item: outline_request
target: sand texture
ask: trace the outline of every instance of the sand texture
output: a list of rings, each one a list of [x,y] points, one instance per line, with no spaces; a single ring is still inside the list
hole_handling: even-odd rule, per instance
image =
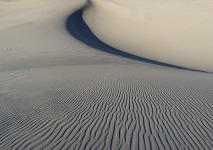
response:
[[[213,23],[213,1],[209,0],[90,0],[90,3],[84,12],[84,19],[94,34],[104,42],[116,48],[132,54],[165,63],[192,69],[213,72],[213,41],[212,43],[213,35],[213,30],[211,30]]]
[[[0,150],[13,150],[33,149],[37,150],[64,149],[75,150],[82,149],[111,149],[115,150],[119,149],[126,150],[131,149],[135,150],[140,149],[187,149],[196,150],[205,149],[209,150],[213,149],[213,75],[209,73],[178,68],[178,67],[149,60],[122,52],[99,41],[86,26],[81,17],[82,11],[77,11],[87,4],[85,0],[48,0],[44,1],[38,1],[21,5],[17,2],[13,2],[13,5],[0,5]]]

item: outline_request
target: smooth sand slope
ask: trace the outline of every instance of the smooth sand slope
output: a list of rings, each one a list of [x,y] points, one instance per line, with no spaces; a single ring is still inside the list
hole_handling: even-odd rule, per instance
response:
[[[213,30],[211,30],[213,23],[213,0],[90,0],[90,4],[84,12],[84,19],[96,36],[106,43],[116,48],[132,54],[157,61],[193,69],[198,70],[213,72]]]
[[[80,42],[70,35],[65,27],[70,23],[66,23],[67,18],[87,2],[83,0],[48,0],[44,1],[38,1],[21,5],[19,1],[8,4],[0,5],[0,130],[0,149],[78,149],[178,149],[213,149],[213,78],[212,74],[174,68],[127,58],[102,51],[97,48],[93,48]],[[85,41],[90,40],[89,35],[85,29],[81,34],[86,36]],[[85,26],[82,21],[76,26]],[[92,40],[93,45],[98,41]]]
[[[137,60],[138,61],[147,62],[153,64],[164,66],[171,67],[179,69],[183,69],[194,70],[192,69],[186,68],[173,65],[160,62],[141,57],[142,56],[133,55],[129,53],[123,51],[112,47],[111,46],[104,43],[94,35],[83,19],[82,16],[85,9],[85,7],[82,8],[72,14],[67,20],[66,27],[67,25],[67,29],[71,35],[80,41],[89,46],[102,51],[108,53],[126,58],[131,59]],[[199,70],[195,70],[193,71],[197,71]]]

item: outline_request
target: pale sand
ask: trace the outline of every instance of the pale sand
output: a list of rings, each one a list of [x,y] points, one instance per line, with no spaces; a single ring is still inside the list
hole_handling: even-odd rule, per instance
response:
[[[84,19],[96,36],[106,43],[120,50],[150,59],[166,63],[193,69],[205,71],[213,72],[213,30],[211,30],[213,23],[213,1],[209,0],[167,0],[169,1],[161,0],[90,0],[90,4],[84,12]]]
[[[213,74],[178,69],[129,59],[100,51],[85,45],[72,37],[66,29],[66,20],[70,14],[85,4],[83,0],[48,0],[43,3],[34,2],[22,5],[0,5],[6,11],[0,12],[0,149],[107,149],[194,149],[213,149]]]

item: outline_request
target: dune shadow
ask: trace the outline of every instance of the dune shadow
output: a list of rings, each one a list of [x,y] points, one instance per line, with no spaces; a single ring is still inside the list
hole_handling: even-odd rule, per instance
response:
[[[99,40],[92,32],[84,21],[82,17],[83,12],[83,8],[79,10],[78,10],[68,17],[66,24],[67,29],[71,35],[77,39],[85,44],[94,48],[102,51],[108,53],[122,57],[135,60],[153,64],[158,65],[175,68],[178,69],[182,69],[193,70],[191,69],[190,69],[173,65],[160,62],[148,59],[134,55],[127,53],[112,47]]]

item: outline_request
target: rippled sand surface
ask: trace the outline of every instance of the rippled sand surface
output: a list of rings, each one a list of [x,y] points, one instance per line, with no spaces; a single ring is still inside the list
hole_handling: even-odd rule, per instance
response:
[[[213,75],[209,73],[174,68],[150,62],[139,61],[120,53],[108,53],[110,49],[101,50],[104,46],[99,43],[97,48],[93,48],[98,41],[90,36],[90,32],[82,27],[86,24],[78,20],[78,16],[72,16],[72,22],[66,23],[69,16],[86,4],[84,0],[48,0],[44,2],[36,2],[32,4],[28,4],[13,6],[0,5],[0,149],[116,149],[213,149]],[[68,32],[66,25],[79,32]],[[73,36],[82,35],[75,40]]]

